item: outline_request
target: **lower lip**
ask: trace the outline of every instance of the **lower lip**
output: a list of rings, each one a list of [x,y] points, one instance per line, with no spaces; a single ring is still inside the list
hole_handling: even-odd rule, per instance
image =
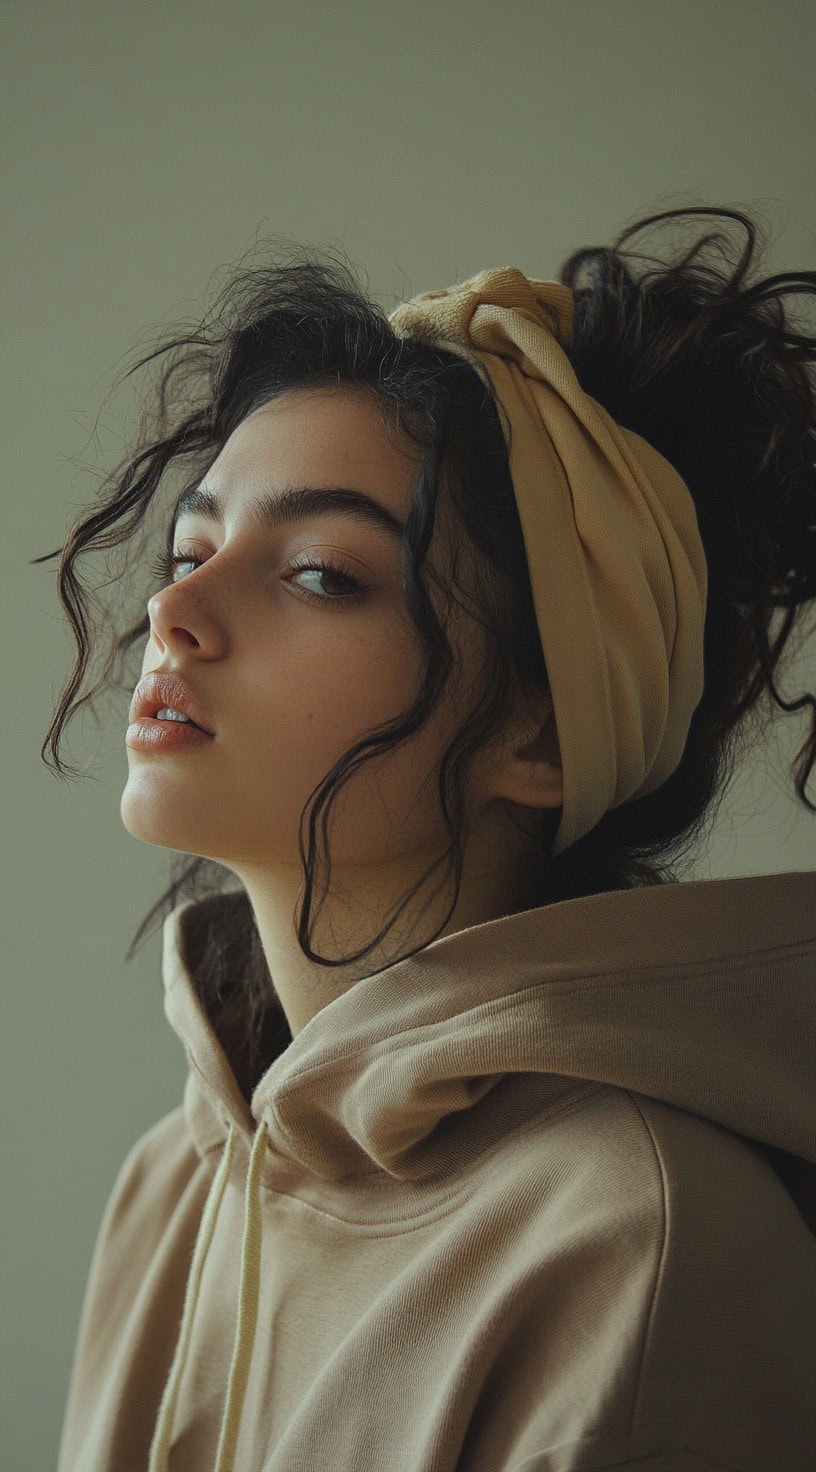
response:
[[[134,749],[148,751],[191,748],[206,744],[213,738],[210,734],[191,724],[147,717],[141,717],[128,726],[125,737],[126,744]]]

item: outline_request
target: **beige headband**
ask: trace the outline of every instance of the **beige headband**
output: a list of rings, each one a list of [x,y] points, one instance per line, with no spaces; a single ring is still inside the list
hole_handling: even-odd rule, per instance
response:
[[[571,288],[559,283],[529,279],[515,267],[487,270],[448,289],[424,293],[399,306],[388,318],[399,336],[426,335],[469,360],[491,386],[510,424],[509,465],[524,539],[539,633],[549,676],[563,771],[563,811],[552,853],[558,854],[592,829],[606,811],[657,788],[678,766],[704,683],[703,649],[708,569],[691,494],[677,470],[641,436],[620,426],[581,386],[554,332],[571,342],[574,300]]]

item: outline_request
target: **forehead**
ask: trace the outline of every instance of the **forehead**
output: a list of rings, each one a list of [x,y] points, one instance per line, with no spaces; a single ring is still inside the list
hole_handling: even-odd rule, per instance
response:
[[[350,388],[320,388],[293,389],[252,411],[231,434],[207,475],[211,486],[222,475],[255,475],[261,468],[288,481],[295,471],[306,480],[321,476],[330,468],[333,475],[353,476],[354,483],[372,492],[392,486],[398,493],[407,491],[414,482],[421,460],[421,449],[395,426],[385,423],[382,410],[371,394]]]

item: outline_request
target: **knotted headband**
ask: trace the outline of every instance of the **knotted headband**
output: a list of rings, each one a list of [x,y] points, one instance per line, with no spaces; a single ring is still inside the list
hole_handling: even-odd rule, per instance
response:
[[[562,763],[563,809],[552,852],[555,856],[592,829],[606,811],[657,788],[678,766],[704,685],[703,646],[707,591],[707,566],[691,492],[675,468],[640,435],[621,426],[581,386],[556,334],[571,343],[574,302],[572,289],[558,282],[531,280],[515,267],[486,270],[447,289],[424,293],[399,306],[388,318],[399,336],[425,335],[470,361],[495,394],[510,426],[503,425],[543,653],[548,672]]]

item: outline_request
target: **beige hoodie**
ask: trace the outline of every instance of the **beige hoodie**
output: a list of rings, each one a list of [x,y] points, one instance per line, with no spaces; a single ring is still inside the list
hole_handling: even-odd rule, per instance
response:
[[[183,1101],[135,1143],[116,1178],[94,1249],[68,1396],[57,1472],[570,1472],[633,1468],[641,1472],[815,1472],[816,1449],[816,872],[792,872],[610,892],[508,916],[439,939],[414,956],[359,982],[315,1015],[259,1078],[247,1104],[228,1053],[203,1008],[185,948],[185,903],[164,921],[165,1012],[190,1065]]]

